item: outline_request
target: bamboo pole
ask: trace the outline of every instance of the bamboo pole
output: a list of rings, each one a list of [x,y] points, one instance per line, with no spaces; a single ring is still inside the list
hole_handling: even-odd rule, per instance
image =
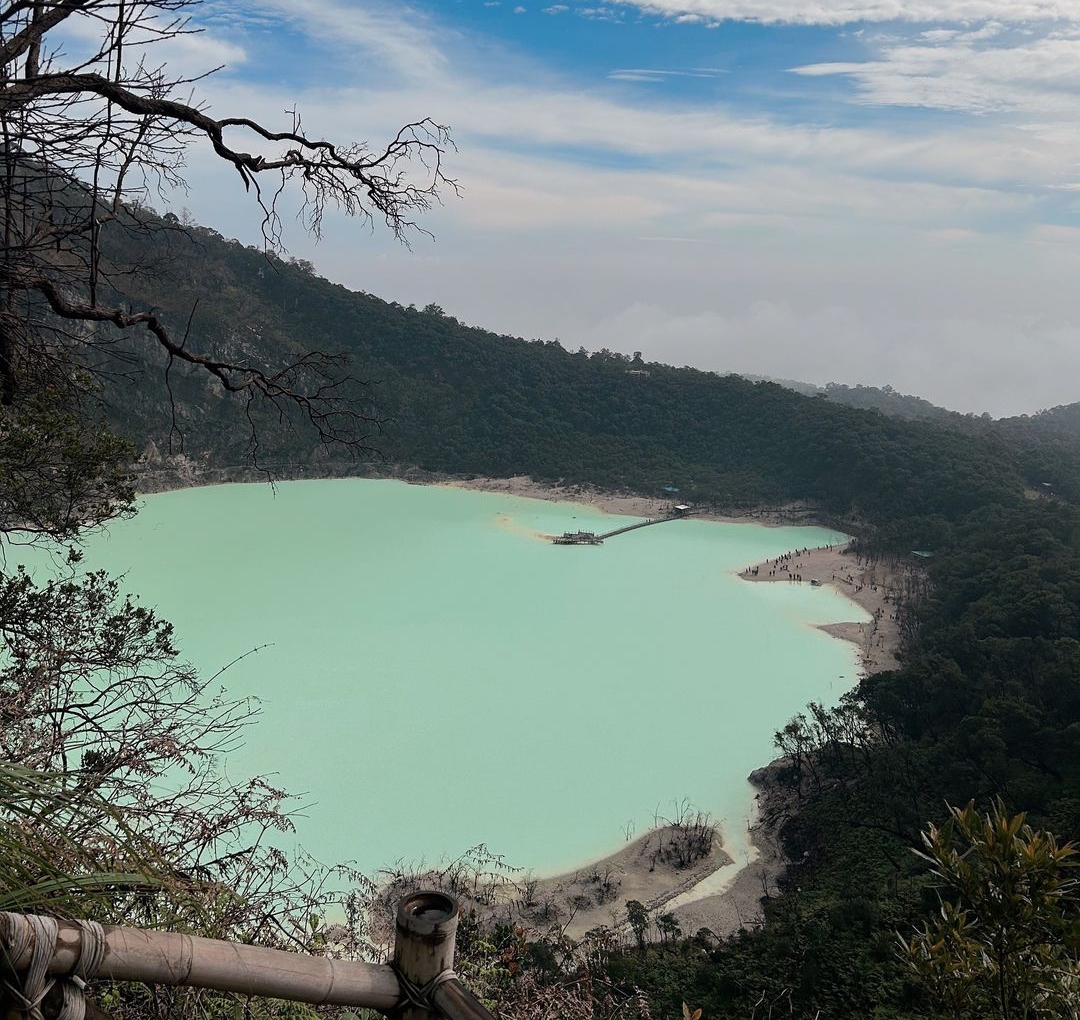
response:
[[[400,984],[390,966],[328,959],[174,933],[105,926],[105,958],[97,973],[99,977],[175,986],[179,985],[318,1004],[373,1008],[384,1012],[393,1009],[400,999]],[[56,947],[47,969],[51,975],[70,974],[82,951],[83,931],[72,923],[60,921]],[[18,972],[30,965],[30,950],[10,962]],[[7,915],[17,923],[26,923],[17,915]]]
[[[432,995],[433,1004],[437,1007],[438,1012],[450,1020],[496,1020],[493,1016],[468,989],[459,980],[453,980],[440,985]]]
[[[418,1001],[407,1001],[400,1011],[401,1020],[433,1020],[427,1002],[446,1020],[496,1020],[458,980],[453,968],[459,905],[452,897],[436,892],[420,892],[404,898],[398,903],[394,966],[342,961],[174,933],[113,926],[104,926],[105,952],[95,976],[113,980],[200,988],[321,1005],[364,1007],[390,1013],[412,994]],[[47,967],[49,975],[70,975],[84,952],[84,931],[73,922],[59,921],[56,943]],[[27,969],[33,952],[32,939],[11,940],[28,947],[9,961],[15,972]],[[6,924],[30,926],[23,915],[3,914]]]
[[[404,897],[397,906],[394,964],[398,974],[413,986],[419,999],[430,998],[432,992],[453,975],[456,935],[460,906],[454,898],[439,892],[423,891]],[[400,1020],[428,1020],[429,1011],[418,1002],[409,1002],[400,1011]]]
[[[455,955],[456,933],[461,908],[454,898],[439,892],[424,891],[416,893],[399,901],[397,912],[394,963],[397,973],[413,987],[407,990],[421,992],[420,999],[427,999],[435,1008],[436,1013],[450,1020],[494,1020],[491,1013],[461,983],[452,969]],[[431,1020],[430,1011],[416,1003],[409,1003],[400,1010],[401,1020]]]

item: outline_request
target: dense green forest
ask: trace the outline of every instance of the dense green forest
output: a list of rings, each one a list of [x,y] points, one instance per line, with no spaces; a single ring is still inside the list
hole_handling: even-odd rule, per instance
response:
[[[385,460],[442,472],[505,475],[525,473],[543,480],[593,484],[651,494],[672,483],[688,498],[727,508],[797,500],[813,500],[826,513],[852,521],[891,525],[895,545],[928,546],[944,523],[987,503],[1022,501],[1024,488],[1046,482],[1039,457],[1008,433],[933,427],[794,393],[774,384],[639,361],[611,352],[566,351],[558,342],[526,341],[465,326],[436,308],[406,308],[329,283],[300,263],[289,264],[197,227],[191,236],[168,232],[152,234],[160,250],[126,251],[125,258],[163,265],[159,275],[144,275],[126,296],[158,310],[183,329],[190,318],[191,345],[221,356],[245,357],[271,364],[307,347],[345,353],[367,386],[353,389],[383,425],[372,428],[371,444]],[[172,379],[184,452],[197,463],[242,465],[249,457],[249,435],[232,421],[228,401],[203,379],[175,370]],[[144,445],[152,437],[159,452],[170,443],[166,395],[160,371],[150,371],[131,400],[126,386],[114,401],[121,429]],[[270,468],[318,465],[323,454],[310,430],[264,439],[258,457]],[[213,288],[214,301],[197,300],[205,288]],[[135,239],[150,250],[151,240],[139,234]]]
[[[925,863],[913,853],[921,826],[945,816],[947,803],[989,805],[994,797],[1065,839],[1080,837],[1080,510],[1080,404],[999,422],[951,413],[904,413],[893,406],[854,407],[851,389],[809,397],[777,385],[504,336],[465,326],[436,307],[407,308],[329,283],[303,263],[289,263],[196,228],[139,235],[124,242],[147,246],[124,256],[163,268],[132,283],[125,297],[190,327],[190,342],[201,350],[270,363],[306,347],[345,352],[365,385],[353,388],[373,420],[370,444],[389,462],[437,472],[513,475],[651,493],[674,484],[687,499],[727,509],[809,500],[823,518],[849,527],[867,557],[907,557],[913,549],[931,550],[925,595],[909,607],[901,668],[866,678],[844,706],[807,724],[803,743],[816,764],[800,810],[784,830],[792,859],[804,862],[789,877],[783,897],[769,902],[767,927],[719,946],[705,936],[605,957],[605,968],[619,985],[648,989],[658,1016],[676,1015],[682,1000],[704,1007],[706,1017],[747,1017],[762,998],[811,1017],[930,1016],[936,1005],[898,956],[896,932],[908,931],[938,903]],[[162,431],[169,407],[159,366],[147,365],[137,386],[108,401],[116,424],[156,466],[172,441],[198,470],[248,464],[252,453],[246,430],[230,427],[226,398],[202,377],[173,372],[176,431]],[[266,468],[288,474],[369,469],[328,459],[311,429],[285,435],[261,433],[257,457]]]

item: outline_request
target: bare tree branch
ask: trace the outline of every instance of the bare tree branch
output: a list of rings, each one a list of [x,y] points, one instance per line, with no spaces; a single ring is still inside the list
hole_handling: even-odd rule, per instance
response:
[[[368,221],[379,219],[405,245],[423,213],[457,183],[444,172],[445,155],[454,147],[448,129],[428,117],[406,124],[381,148],[309,136],[295,110],[281,128],[242,115],[215,118],[189,95],[192,81],[147,60],[147,47],[196,31],[188,16],[199,0],[13,0],[0,4],[0,300],[0,405],[10,406],[32,388],[59,386],[71,394],[103,376],[102,358],[126,356],[110,335],[140,329],[164,355],[165,372],[176,362],[211,376],[224,392],[245,398],[244,415],[255,428],[251,400],[267,404],[286,428],[305,421],[319,441],[367,451],[367,436],[381,425],[378,416],[350,401],[363,383],[346,373],[341,355],[313,352],[274,367],[193,348],[189,328],[180,340],[158,310],[134,310],[117,297],[146,264],[118,262],[102,239],[166,228],[136,210],[154,190],[180,188],[187,147],[205,143],[236,172],[259,208],[264,246],[275,253],[283,249],[278,201],[293,187],[302,199],[300,222],[318,237],[328,207]],[[92,36],[84,54],[63,59],[50,34],[74,19],[81,21],[79,37]]]

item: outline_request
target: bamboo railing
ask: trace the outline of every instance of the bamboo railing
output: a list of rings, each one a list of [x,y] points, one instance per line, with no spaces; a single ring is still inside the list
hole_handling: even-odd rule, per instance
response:
[[[457,901],[444,893],[426,891],[403,898],[398,905],[392,966],[330,959],[174,933],[113,926],[93,930],[70,920],[56,922],[55,946],[35,946],[34,932],[41,929],[22,914],[2,914],[4,947],[9,967],[19,976],[36,965],[57,982],[80,973],[80,961],[91,952],[95,959],[95,973],[86,977],[199,988],[322,1005],[370,1008],[409,1020],[431,1020],[432,1015],[450,1020],[495,1020],[491,1013],[462,985],[453,969],[459,909]],[[103,945],[90,946],[87,941],[103,939]]]

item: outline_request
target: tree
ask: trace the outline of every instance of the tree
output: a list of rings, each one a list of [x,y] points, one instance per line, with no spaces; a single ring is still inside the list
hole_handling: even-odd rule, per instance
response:
[[[665,913],[658,916],[657,921],[657,927],[661,937],[661,942],[671,940],[673,943],[682,933],[681,925],[677,918],[671,913]]]
[[[220,345],[196,350],[182,322],[179,331],[149,306],[137,308],[123,296],[131,281],[155,270],[157,241],[187,230],[187,216],[157,217],[146,206],[156,191],[181,185],[186,147],[203,144],[234,169],[259,211],[267,256],[283,251],[277,201],[290,184],[302,192],[304,227],[318,235],[328,206],[365,220],[380,220],[402,241],[450,180],[442,171],[450,133],[426,118],[405,126],[381,149],[310,138],[296,113],[279,130],[241,116],[216,119],[186,97],[196,81],[172,74],[155,58],[159,45],[197,30],[190,18],[198,0],[8,0],[0,3],[0,459],[0,534],[6,542],[76,543],[86,531],[132,511],[129,447],[97,422],[92,398],[101,383],[125,374],[132,358],[160,363],[167,386],[175,369],[200,372],[220,393],[238,395],[248,420],[305,421],[322,441],[359,449],[372,416],[357,409],[340,355],[305,351],[284,364],[266,364],[257,348],[237,353]],[[0,821],[21,839],[0,840],[0,899],[25,909],[55,907],[58,887],[100,919],[176,920],[205,934],[308,947],[328,937],[319,924],[333,871],[280,854],[264,837],[290,825],[286,794],[264,779],[229,780],[219,761],[257,712],[254,704],[231,699],[179,659],[172,628],[103,574],[82,572],[79,554],[52,547],[58,563],[52,575],[6,568],[0,574],[0,755],[33,779],[18,787],[57,795],[0,794]],[[360,927],[337,927],[338,951],[362,950]],[[168,875],[168,881],[132,880],[152,873]],[[77,894],[104,887],[107,893],[92,899]],[[67,839],[51,838],[62,819]]]
[[[1057,1018],[1080,1017],[1080,898],[1077,894],[1076,848],[1071,844],[1060,845],[1052,834],[1031,829],[1022,813],[1009,818],[1000,800],[987,815],[979,816],[972,802],[962,809],[950,807],[947,823],[924,831],[925,858],[944,887],[938,916],[901,945],[903,955],[934,996],[956,1017]]]
[[[815,735],[804,714],[800,713],[794,717],[781,730],[774,732],[773,743],[783,756],[789,760],[792,782],[801,800],[803,793],[802,786],[804,763],[813,778],[815,787],[820,788],[815,762],[815,756],[819,750]]]
[[[626,902],[627,920],[636,937],[639,948],[644,948],[645,942],[645,937],[650,921],[648,909],[640,901],[632,900]]]
[[[328,206],[367,220],[381,219],[396,237],[405,240],[442,189],[455,187],[443,170],[443,158],[452,141],[446,128],[426,118],[406,125],[381,148],[309,137],[297,112],[282,127],[266,126],[245,116],[215,118],[185,98],[196,80],[172,74],[154,59],[162,44],[197,31],[190,16],[201,0],[8,0],[0,6],[0,216],[5,252],[0,264],[0,407],[11,407],[28,394],[49,391],[69,405],[106,372],[118,370],[116,331],[134,331],[164,360],[166,372],[179,362],[207,373],[221,389],[251,402],[262,399],[287,420],[296,415],[312,425],[322,441],[359,445],[371,419],[350,405],[340,356],[310,351],[283,365],[265,365],[255,356],[237,359],[212,350],[196,351],[151,308],[129,308],[119,297],[126,279],[153,267],[114,261],[109,238],[183,229],[179,221],[167,222],[148,215],[144,205],[156,190],[181,186],[186,147],[203,144],[234,169],[260,210],[264,242],[270,251],[282,250],[278,200],[290,184],[301,191],[303,225],[318,235]]]

